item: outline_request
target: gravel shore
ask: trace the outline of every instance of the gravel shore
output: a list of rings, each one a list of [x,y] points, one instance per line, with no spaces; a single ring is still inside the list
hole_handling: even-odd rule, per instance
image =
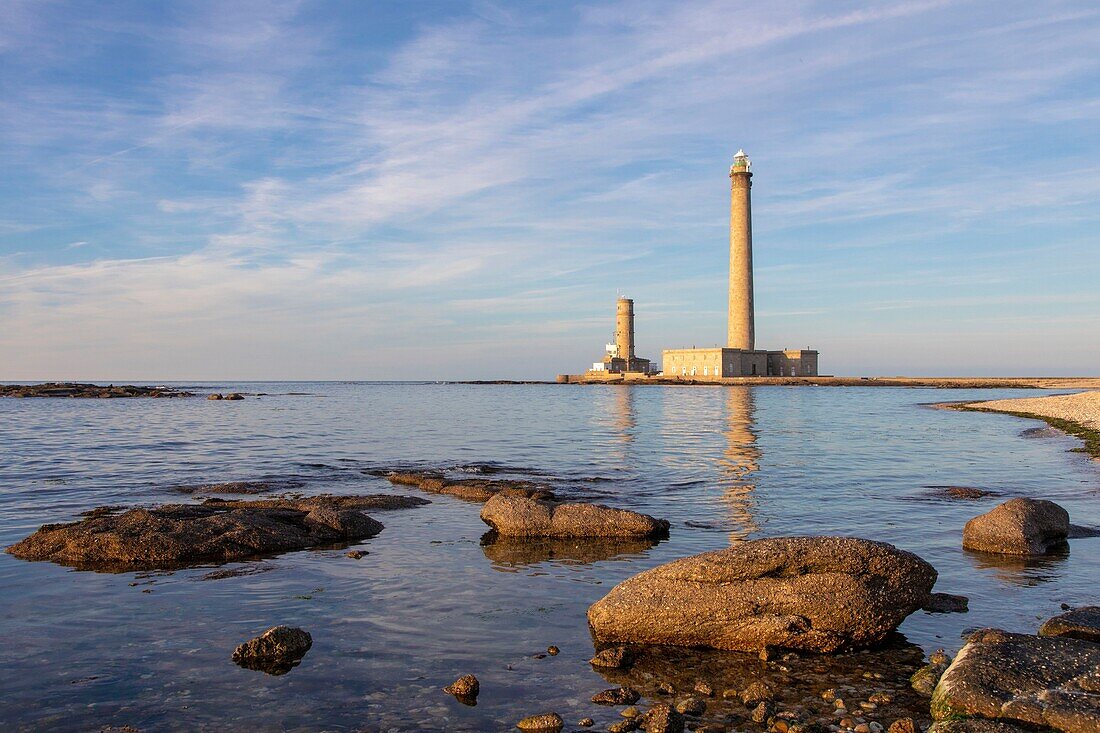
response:
[[[1029,398],[1006,399],[968,403],[967,407],[979,408],[992,411],[1010,413],[1026,413],[1043,417],[1070,421],[1094,430],[1100,430],[1100,390],[1074,394]]]

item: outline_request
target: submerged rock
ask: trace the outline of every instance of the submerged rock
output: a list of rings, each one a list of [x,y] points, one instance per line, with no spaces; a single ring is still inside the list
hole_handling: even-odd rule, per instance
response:
[[[943,650],[939,650],[931,656],[929,663],[914,673],[910,679],[910,688],[923,695],[930,697],[943,674],[949,666],[952,660]]]
[[[80,568],[109,571],[180,568],[192,565],[243,560],[271,554],[366,539],[379,533],[384,526],[358,510],[375,506],[393,508],[395,496],[322,496],[298,500],[208,501],[198,505],[168,505],[150,509],[133,509],[119,514],[87,518],[74,523],[44,525],[36,533],[7,549],[10,554],[26,560],[45,560]],[[398,502],[411,507],[414,502]]]
[[[976,500],[989,497],[999,496],[1002,492],[974,487],[956,486],[940,486],[935,485],[926,487],[931,490],[934,496],[945,499],[968,500]]]
[[[631,705],[640,699],[640,694],[632,688],[628,687],[619,687],[605,690],[595,694],[591,699],[593,703],[612,706],[621,705]]]
[[[287,491],[302,488],[305,483],[297,480],[282,480],[278,481],[260,480],[258,481],[239,481],[211,484],[183,485],[172,487],[173,491],[186,494],[214,493],[219,494],[243,494],[248,495],[265,493],[275,490]]]
[[[553,492],[532,482],[501,479],[448,479],[443,474],[431,472],[396,471],[384,475],[390,482],[399,485],[413,486],[429,492],[449,495],[469,501],[484,502],[499,494],[551,500],[555,498]]]
[[[633,652],[626,646],[613,646],[599,651],[594,657],[589,660],[590,664],[596,667],[601,668],[621,669],[629,667],[633,662],[634,656]]]
[[[524,497],[502,495],[498,494],[486,502],[481,513],[481,519],[500,535],[510,537],[630,537],[654,538],[667,535],[669,523],[645,514],[588,503],[555,503]]]
[[[648,570],[621,583],[588,610],[588,620],[597,641],[703,646],[754,652],[771,646],[825,653],[877,643],[898,626],[903,619],[924,604],[938,575],[933,567],[915,555],[881,542],[845,537],[791,537],[747,541],[730,548],[686,558]]]
[[[963,613],[968,612],[968,599],[966,596],[941,593],[931,593],[928,598],[922,606],[922,610],[932,613]]]
[[[973,633],[942,677],[933,694],[931,710],[936,721],[967,717],[985,718],[1009,723],[1051,728],[1068,733],[1094,733],[1100,729],[1100,645],[1072,638],[1031,636],[987,629]]]
[[[299,628],[284,626],[277,626],[266,631],[260,636],[243,643],[236,648],[232,656],[233,661],[243,667],[275,675],[285,674],[297,665],[312,645],[312,639],[309,633]]]
[[[1066,612],[1047,620],[1041,627],[1038,632],[1040,636],[1051,637],[1065,637],[1100,643],[1100,606],[1089,606]]]
[[[685,726],[685,719],[682,714],[666,703],[658,703],[648,710],[640,720],[646,733],[682,733]]]
[[[658,539],[625,537],[605,538],[504,537],[493,531],[489,531],[482,537],[481,544],[485,557],[496,565],[506,568],[524,567],[549,561],[553,561],[566,565],[582,565],[596,562],[630,558],[640,555],[658,543]]]
[[[1066,510],[1053,502],[1026,498],[1016,498],[1003,503],[987,513],[974,518],[966,523],[963,534],[963,546],[967,549],[992,553],[1019,555],[1043,555],[1065,543],[1069,527],[1069,516]]]

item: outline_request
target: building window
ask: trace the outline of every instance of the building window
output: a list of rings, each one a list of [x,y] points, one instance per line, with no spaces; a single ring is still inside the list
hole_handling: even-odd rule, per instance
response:
[[[704,376],[709,376],[709,368],[708,366],[704,366],[703,371]]]
[[[681,369],[681,374],[682,376],[686,376],[687,372],[687,370],[686,366],[682,366]]]
[[[697,369],[694,365],[691,370],[691,376],[696,376],[697,372]]]

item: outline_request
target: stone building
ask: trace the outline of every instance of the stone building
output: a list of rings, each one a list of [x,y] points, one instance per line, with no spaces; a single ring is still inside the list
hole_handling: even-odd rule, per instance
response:
[[[756,349],[755,340],[751,216],[751,162],[743,150],[739,150],[730,169],[731,191],[730,242],[727,347],[664,350],[662,354],[663,375],[670,376],[715,377],[771,376],[818,376],[818,352],[813,350],[793,350],[771,351]]]
[[[606,345],[606,351],[602,361],[594,363],[590,373],[605,374],[639,373],[648,374],[652,368],[650,360],[635,356],[634,335],[634,322],[633,299],[619,297],[616,306],[616,322],[614,342]]]

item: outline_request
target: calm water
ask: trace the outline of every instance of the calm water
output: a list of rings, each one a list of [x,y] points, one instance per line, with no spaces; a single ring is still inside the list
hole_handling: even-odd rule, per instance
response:
[[[356,562],[339,550],[296,552],[250,565],[263,573],[199,582],[210,567],[171,573],[100,574],[0,556],[0,729],[96,731],[111,724],[149,730],[507,730],[523,715],[553,709],[572,722],[589,714],[603,725],[617,717],[586,702],[609,682],[585,663],[594,651],[583,614],[611,585],[650,566],[747,538],[799,534],[849,534],[887,541],[922,555],[940,571],[938,590],[969,595],[970,614],[913,614],[900,629],[910,652],[958,648],[963,630],[987,625],[1028,632],[1065,604],[1096,603],[1100,540],[1076,540],[1068,555],[1033,563],[994,560],[960,550],[964,521],[1003,500],[949,501],[934,498],[932,485],[974,486],[1059,501],[1079,524],[1100,525],[1100,465],[1068,451],[1077,441],[1057,434],[1021,435],[1039,423],[1003,416],[938,411],[922,406],[937,401],[1035,395],[1013,390],[943,391],[926,389],[593,387],[402,384],[196,384],[206,390],[270,393],[241,403],[201,400],[0,400],[0,544],[8,546],[46,522],[67,520],[96,505],[182,501],[170,486],[272,477],[303,479],[308,493],[402,493],[368,471],[398,465],[440,469],[487,462],[507,469],[505,476],[535,477],[568,494],[644,511],[672,521],[671,539],[652,548],[482,547],[478,505],[434,495],[429,506],[375,515],[387,529],[360,546],[371,554]],[[281,678],[239,668],[228,659],[234,645],[280,622],[311,631],[315,644],[300,666]],[[483,691],[477,707],[463,707],[438,689],[467,671],[480,677]],[[728,656],[692,652],[673,663],[679,672],[728,671],[740,663]],[[653,668],[634,682],[644,687],[664,673]],[[563,650],[557,657],[535,658],[551,643]]]

